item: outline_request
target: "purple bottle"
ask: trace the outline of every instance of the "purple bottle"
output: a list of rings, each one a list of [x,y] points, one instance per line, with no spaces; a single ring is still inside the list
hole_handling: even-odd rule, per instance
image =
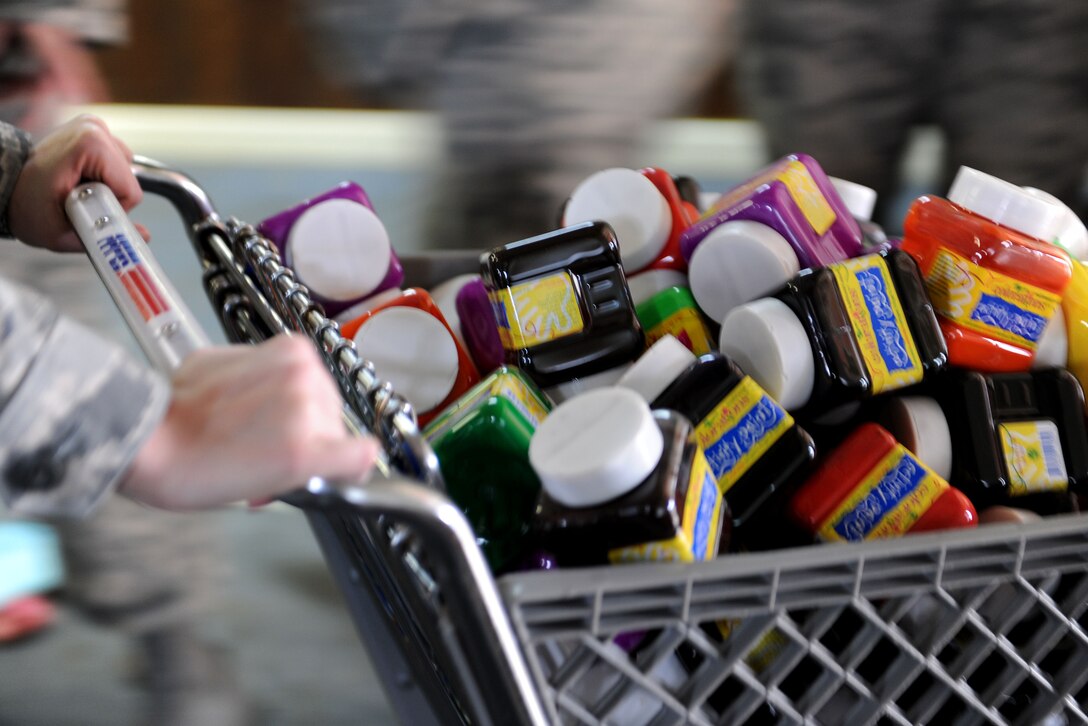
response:
[[[695,249],[709,233],[721,225],[735,221],[752,221],[768,226],[784,237],[794,250],[802,268],[822,266],[860,255],[863,251],[861,230],[818,163],[810,155],[792,154],[778,160],[741,185],[722,195],[704,215],[681,235],[681,252],[689,263]]]
[[[468,351],[480,372],[481,376],[485,376],[505,362],[505,353],[492,308],[492,303],[482,280],[477,278],[461,288],[456,297],[456,309],[461,325],[461,332]]]
[[[294,270],[299,280],[310,289],[313,299],[321,303],[330,317],[373,295],[400,286],[404,276],[403,269],[391,246],[388,234],[362,187],[352,182],[342,182],[334,188],[264,220],[258,226],[258,231],[276,245],[286,264]]]

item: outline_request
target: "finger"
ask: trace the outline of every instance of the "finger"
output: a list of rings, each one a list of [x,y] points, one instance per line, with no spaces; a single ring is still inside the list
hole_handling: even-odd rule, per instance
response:
[[[315,444],[310,449],[315,458],[315,475],[332,481],[353,484],[361,484],[368,479],[373,470],[381,447],[375,438],[367,436],[331,439]]]
[[[151,242],[151,234],[149,230],[145,225],[138,223],[133,223],[137,230],[143,238],[145,242]]]

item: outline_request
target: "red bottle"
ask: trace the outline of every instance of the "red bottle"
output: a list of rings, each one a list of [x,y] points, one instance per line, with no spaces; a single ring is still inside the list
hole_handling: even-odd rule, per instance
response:
[[[1064,250],[1045,241],[1056,237],[1063,213],[1060,206],[1029,194],[1018,187],[962,166],[946,199],[924,196],[914,201],[905,220],[901,249],[912,255],[918,263],[944,335],[951,365],[986,372],[1016,372],[1029,370],[1045,326],[1057,310],[1071,277],[1071,264]]]
[[[859,427],[825,458],[816,471],[793,496],[790,505],[790,515],[808,531],[825,541],[855,541],[898,536],[912,532],[977,526],[977,512],[968,498],[925,466],[878,424],[868,423]]]
[[[354,340],[360,355],[373,363],[379,377],[391,383],[395,391],[406,398],[415,407],[421,428],[481,380],[476,367],[429,294],[420,288],[410,288],[401,295],[370,310],[342,326],[342,335]]]

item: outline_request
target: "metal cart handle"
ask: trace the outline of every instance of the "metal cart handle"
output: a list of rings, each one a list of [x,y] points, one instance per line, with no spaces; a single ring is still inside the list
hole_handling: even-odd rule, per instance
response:
[[[386,627],[398,631],[394,643],[417,679],[431,678],[422,685],[436,723],[454,716],[476,723],[546,724],[543,708],[486,561],[462,512],[446,497],[436,458],[419,431],[411,406],[376,376],[372,365],[363,360],[284,265],[271,245],[252,227],[235,220],[222,221],[206,192],[188,176],[138,156],[133,169],[143,189],[167,199],[182,217],[204,271],[204,285],[231,341],[253,343],[290,329],[310,336],[339,384],[345,401],[345,421],[352,429],[373,432],[383,443],[390,464],[363,486],[346,486],[316,478],[283,499],[305,510],[348,603],[359,600],[356,589],[366,588],[371,617],[384,617]],[[70,216],[111,293],[153,361],[169,370],[187,354],[208,341],[112,194],[100,185],[82,187],[72,192]],[[167,321],[143,316],[110,261],[110,244],[99,244],[111,235],[128,237],[133,257],[149,270],[148,280],[178,313]],[[361,635],[375,656],[374,638],[356,618]],[[394,676],[384,674],[389,692]],[[412,705],[415,717],[424,712]]]

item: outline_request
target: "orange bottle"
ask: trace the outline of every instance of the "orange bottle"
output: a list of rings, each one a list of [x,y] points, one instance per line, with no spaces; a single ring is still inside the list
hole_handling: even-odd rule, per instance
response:
[[[987,372],[1028,371],[1044,328],[1059,306],[1071,276],[1071,264],[1065,251],[1044,241],[1055,237],[1062,218],[1061,206],[1030,195],[1014,185],[966,167],[961,167],[946,199],[924,196],[914,201],[905,219],[902,249],[912,255],[918,263],[947,345],[951,365]]]
[[[405,397],[415,408],[421,427],[425,426],[445,408],[480,381],[476,367],[429,294],[422,289],[410,288],[398,296],[367,311],[342,326],[342,335],[353,340],[360,355],[373,363],[379,377],[391,383],[395,391]]]

